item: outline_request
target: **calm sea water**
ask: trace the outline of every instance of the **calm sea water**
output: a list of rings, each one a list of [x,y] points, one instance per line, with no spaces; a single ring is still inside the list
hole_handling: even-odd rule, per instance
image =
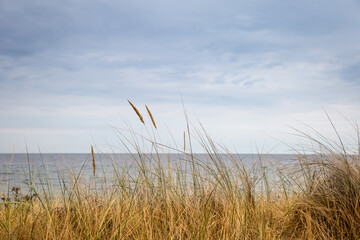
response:
[[[71,182],[71,177],[78,176],[81,172],[81,177],[86,181],[94,181],[93,175],[92,158],[90,154],[0,154],[0,191],[4,193],[15,187],[28,188],[30,182],[39,187],[51,185],[55,191],[59,191],[60,182]],[[114,170],[132,172],[135,174],[137,170],[136,165],[139,160],[137,155],[131,156],[128,154],[95,154],[96,164],[96,177],[97,181],[107,181],[111,182],[114,176]],[[270,154],[266,155],[250,154],[222,154],[217,156],[223,159],[226,165],[231,166],[237,162],[241,162],[249,169],[261,158],[263,166],[271,166],[288,162],[295,159],[295,155],[281,154]],[[184,159],[190,160],[190,157],[179,154],[160,154],[159,159],[164,168],[168,166],[175,166],[182,169],[189,167]],[[211,160],[207,154],[194,154],[195,161],[204,167],[209,166],[213,164]],[[144,163],[150,164],[147,159]]]

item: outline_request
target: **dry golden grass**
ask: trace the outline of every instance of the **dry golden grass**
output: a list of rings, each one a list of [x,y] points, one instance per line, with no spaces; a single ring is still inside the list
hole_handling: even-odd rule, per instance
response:
[[[280,236],[282,227],[276,217],[283,212],[283,206],[278,202],[261,207],[248,209],[244,203],[215,196],[209,197],[210,192],[204,195],[179,199],[175,196],[169,196],[165,198],[158,196],[139,196],[135,199],[119,197],[111,200],[107,199],[84,199],[80,202],[66,204],[54,201],[49,207],[48,213],[41,207],[35,205],[31,206],[11,206],[0,216],[5,225],[1,232],[1,236],[13,239],[200,239],[275,239]]]
[[[342,142],[337,146],[330,142],[321,142],[308,135],[303,134],[312,143],[320,144],[320,150],[313,149],[313,155],[297,154],[298,160],[296,165],[286,171],[279,167],[271,173],[265,173],[260,156],[258,161],[251,167],[245,166],[240,159],[214,143],[205,132],[201,133],[197,132],[197,138],[206,153],[206,162],[191,153],[180,150],[175,162],[165,162],[159,157],[161,144],[149,140],[152,145],[158,144],[155,154],[142,154],[138,139],[128,140],[124,145],[137,168],[135,173],[114,165],[114,178],[112,184],[100,183],[97,188],[80,180],[82,176],[72,172],[73,180],[70,184],[62,183],[63,192],[53,195],[45,191],[41,192],[36,186],[29,184],[31,191],[28,195],[22,196],[14,189],[10,199],[3,198],[0,207],[0,239],[235,239],[360,239],[360,156],[346,149]],[[95,155],[91,147],[94,172],[95,175]],[[136,149],[135,153],[130,151],[130,146]],[[164,159],[170,156],[163,154]],[[271,180],[276,173],[276,178]]]

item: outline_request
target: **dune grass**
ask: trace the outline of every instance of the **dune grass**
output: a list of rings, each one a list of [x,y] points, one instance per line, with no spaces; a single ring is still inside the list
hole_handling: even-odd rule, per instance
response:
[[[15,187],[9,190],[11,194],[3,197],[0,203],[0,239],[7,239],[360,239],[360,162],[358,148],[359,130],[355,129],[355,143],[349,150],[340,137],[335,141],[328,140],[314,130],[312,135],[298,131],[298,135],[306,139],[311,147],[304,153],[298,152],[296,164],[272,167],[264,166],[261,155],[250,167],[237,155],[232,154],[223,146],[216,144],[203,129],[192,132],[187,121],[187,130],[184,134],[184,146],[179,148],[162,144],[156,130],[155,120],[147,106],[153,128],[147,129],[148,136],[138,135],[129,129],[130,137],[117,130],[120,143],[132,159],[132,168],[128,168],[114,162],[114,175],[111,183],[106,181],[90,182],[85,181],[81,172],[68,171],[66,176],[59,172],[60,192],[50,191],[46,179],[33,175],[33,180],[28,183],[29,191],[24,195]],[[207,157],[199,158],[191,150],[192,141],[197,141],[202,147]],[[98,166],[91,145],[91,157],[94,176]],[[33,184],[36,177],[45,184],[40,188]],[[150,146],[150,153],[144,154],[143,144]],[[134,105],[130,103],[144,124],[144,119]],[[66,182],[65,178],[71,179],[70,183]],[[169,150],[177,154],[168,154]]]

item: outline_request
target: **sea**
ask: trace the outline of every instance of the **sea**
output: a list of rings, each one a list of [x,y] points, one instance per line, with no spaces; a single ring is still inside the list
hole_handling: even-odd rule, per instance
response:
[[[288,164],[296,160],[296,155],[288,154],[216,154],[211,157],[207,154],[195,154],[191,155],[181,154],[155,154],[145,153],[141,154],[135,153],[97,153],[94,155],[95,159],[95,175],[94,173],[93,158],[91,154],[73,153],[30,153],[24,154],[17,153],[13,154],[0,154],[0,194],[9,194],[13,188],[23,189],[23,192],[28,191],[33,187],[43,189],[51,187],[52,191],[57,192],[61,191],[61,185],[71,183],[77,178],[89,183],[96,181],[111,185],[115,176],[124,173],[136,176],[142,163],[150,168],[155,168],[160,165],[164,170],[175,169],[189,170],[194,162],[199,169],[203,169],[210,168],[214,169],[218,167],[213,159],[221,159],[224,164],[231,169],[237,165],[242,166],[249,172],[262,171]]]

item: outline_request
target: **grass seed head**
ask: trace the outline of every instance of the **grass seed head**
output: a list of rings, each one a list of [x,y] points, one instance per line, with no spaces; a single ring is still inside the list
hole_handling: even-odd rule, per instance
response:
[[[146,104],[145,106],[146,108],[148,113],[155,128],[156,130],[157,128],[155,121],[151,112],[147,106]]]
[[[138,110],[132,103],[129,99],[128,101],[129,103],[132,107],[140,119],[140,121],[144,124],[145,124],[142,116]]]
[[[96,165],[94,152],[92,144],[91,147],[92,158],[93,172],[94,176],[95,176],[96,170]]]

